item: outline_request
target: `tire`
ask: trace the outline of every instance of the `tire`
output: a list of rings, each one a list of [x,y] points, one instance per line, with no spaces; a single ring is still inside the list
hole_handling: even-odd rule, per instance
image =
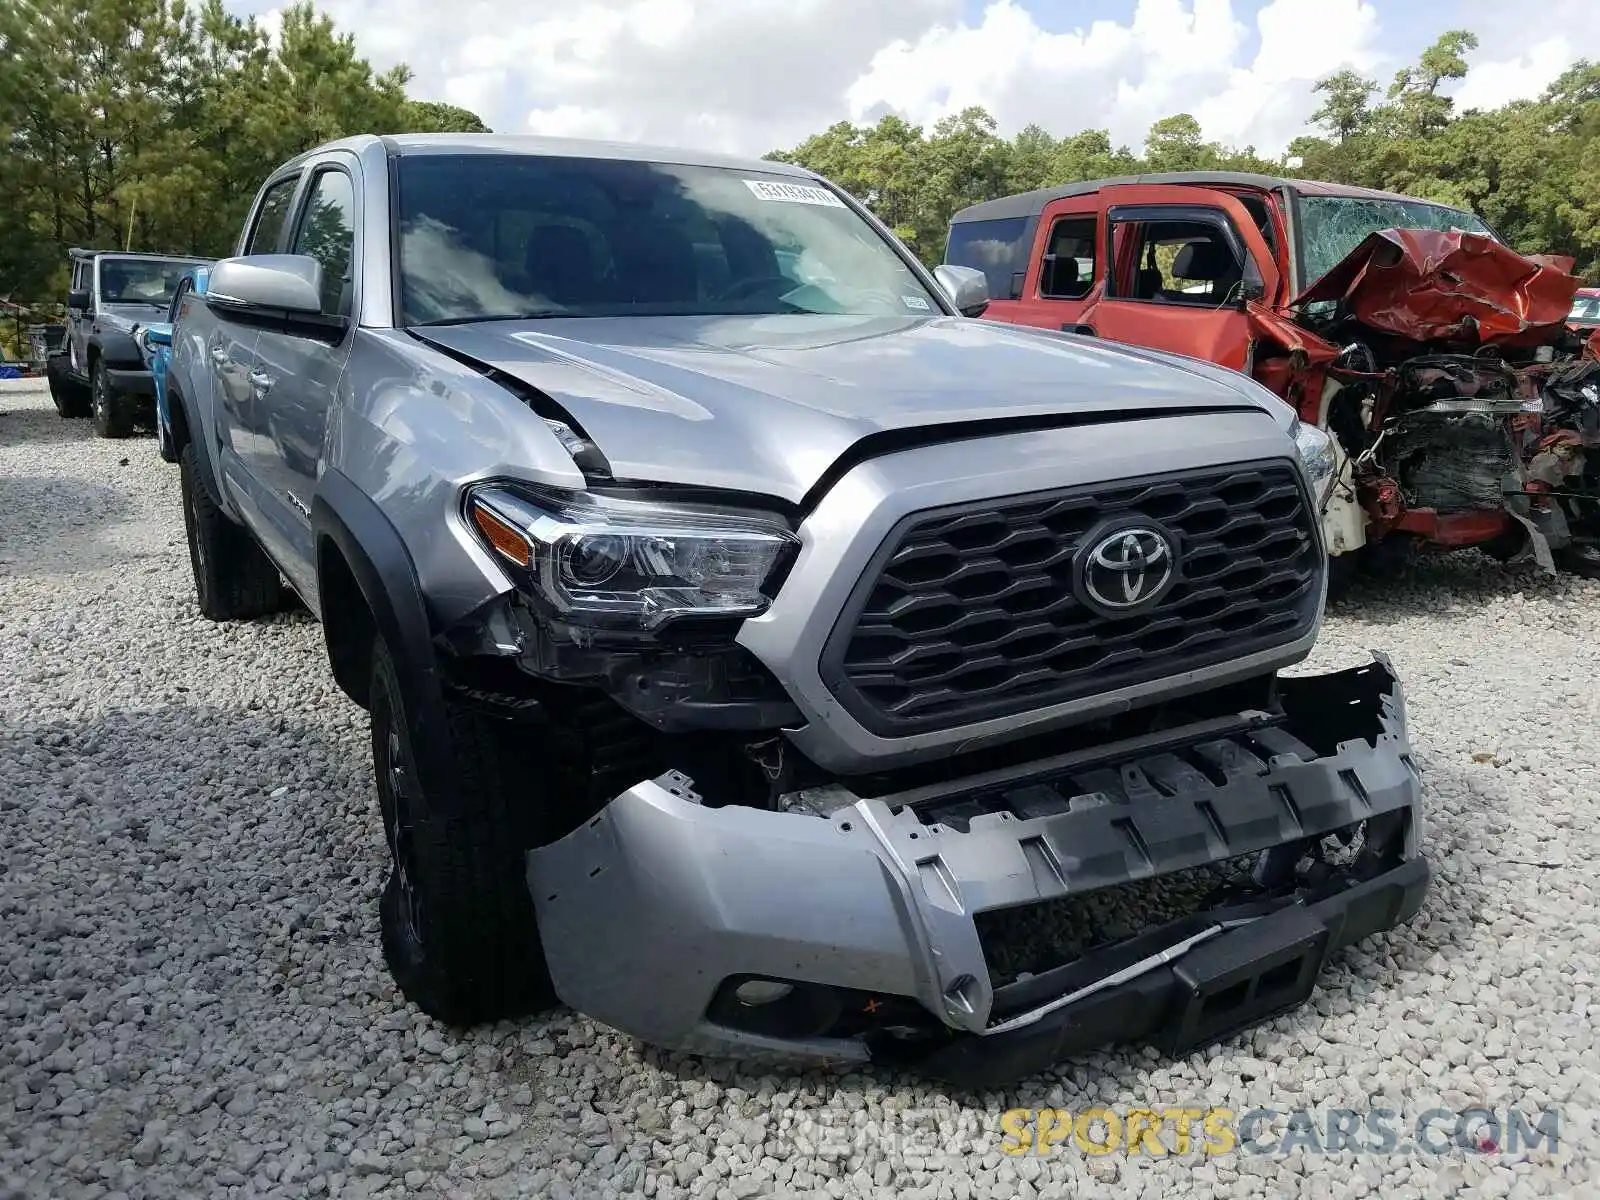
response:
[[[1570,545],[1554,554],[1556,565],[1562,570],[1585,579],[1600,579],[1600,546],[1593,544]]]
[[[1509,562],[1521,552],[1528,542],[1527,530],[1519,524],[1513,523],[1508,529],[1488,540],[1479,544],[1477,548],[1490,557],[1503,564]]]
[[[429,795],[421,785],[412,748],[413,717],[405,711],[393,658],[380,636],[373,647],[369,705],[374,772],[391,864],[379,904],[382,949],[391,974],[404,995],[434,1019],[459,1027],[524,1015],[555,1004],[525,873],[524,851],[538,843],[538,806],[528,765],[541,757],[528,747],[528,727],[445,698],[444,755],[454,784],[447,796]]]
[[[159,418],[159,413],[156,422],[156,431],[158,455],[161,460],[168,463],[178,463],[179,455],[173,449],[169,433],[166,426]]]
[[[127,438],[133,431],[133,406],[130,400],[110,388],[103,364],[97,360],[92,367],[90,377],[91,415],[95,431],[100,437],[116,439]]]
[[[1358,550],[1328,557],[1327,601],[1331,602],[1342,598],[1350,589],[1361,572],[1361,564]]]
[[[57,355],[47,359],[46,373],[49,390],[54,406],[60,417],[68,419],[82,418],[90,415],[89,394],[85,388],[68,377],[65,368],[65,356]]]
[[[185,444],[179,459],[185,525],[200,614],[213,621],[255,618],[284,609],[286,592],[277,569],[246,531],[221,512],[198,469],[194,443]]]

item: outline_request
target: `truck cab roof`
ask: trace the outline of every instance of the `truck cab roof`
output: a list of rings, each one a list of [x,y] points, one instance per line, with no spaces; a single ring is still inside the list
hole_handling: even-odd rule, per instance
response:
[[[1281,191],[1304,196],[1343,196],[1357,198],[1428,203],[1415,197],[1349,185],[1244,172],[1213,171],[1155,172],[1075,182],[1021,193],[975,204],[957,212],[950,223],[1037,217],[1048,204],[1061,199],[1088,194],[1113,186],[1161,184],[1264,192]]]
[[[113,257],[127,259],[208,263],[214,260],[199,256],[171,253],[140,251],[120,251],[113,249],[97,249],[74,247],[69,249],[68,254],[72,259],[87,260],[103,257]]]

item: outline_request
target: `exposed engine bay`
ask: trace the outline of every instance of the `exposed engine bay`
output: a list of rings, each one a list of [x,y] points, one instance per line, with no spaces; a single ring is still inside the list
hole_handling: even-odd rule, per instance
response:
[[[1476,546],[1507,562],[1531,558],[1548,572],[1559,568],[1600,576],[1600,337],[1586,337],[1564,323],[1580,281],[1569,273],[1571,261],[1524,256],[1480,234],[1407,229],[1376,233],[1296,299],[1293,326],[1278,314],[1269,333],[1289,351],[1288,359],[1267,359],[1256,374],[1337,438],[1349,461],[1339,485],[1364,513],[1367,559],[1381,542],[1402,553],[1422,544],[1445,549]]]

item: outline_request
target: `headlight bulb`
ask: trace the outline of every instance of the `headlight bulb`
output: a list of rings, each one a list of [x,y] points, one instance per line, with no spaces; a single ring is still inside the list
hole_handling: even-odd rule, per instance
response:
[[[562,573],[567,582],[582,588],[594,588],[604,584],[616,576],[626,564],[627,544],[622,537],[611,535],[584,536],[571,542],[565,548]]]

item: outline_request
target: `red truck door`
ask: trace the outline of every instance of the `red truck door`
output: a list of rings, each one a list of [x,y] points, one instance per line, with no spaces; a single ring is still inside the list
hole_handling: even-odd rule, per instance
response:
[[[1103,288],[1085,320],[1100,337],[1189,355],[1242,371],[1249,370],[1252,356],[1252,327],[1242,305],[1247,296],[1271,304],[1280,301],[1281,273],[1266,240],[1245,206],[1236,197],[1214,189],[1165,185],[1123,185],[1100,190],[1101,242],[1107,260]]]
[[[1004,322],[1059,330],[1084,331],[1084,314],[1095,304],[1102,290],[1104,273],[1100,195],[1093,193],[1056,200],[1045,207],[1040,216],[1024,274],[1020,297],[1015,301],[993,304],[986,316]]]

